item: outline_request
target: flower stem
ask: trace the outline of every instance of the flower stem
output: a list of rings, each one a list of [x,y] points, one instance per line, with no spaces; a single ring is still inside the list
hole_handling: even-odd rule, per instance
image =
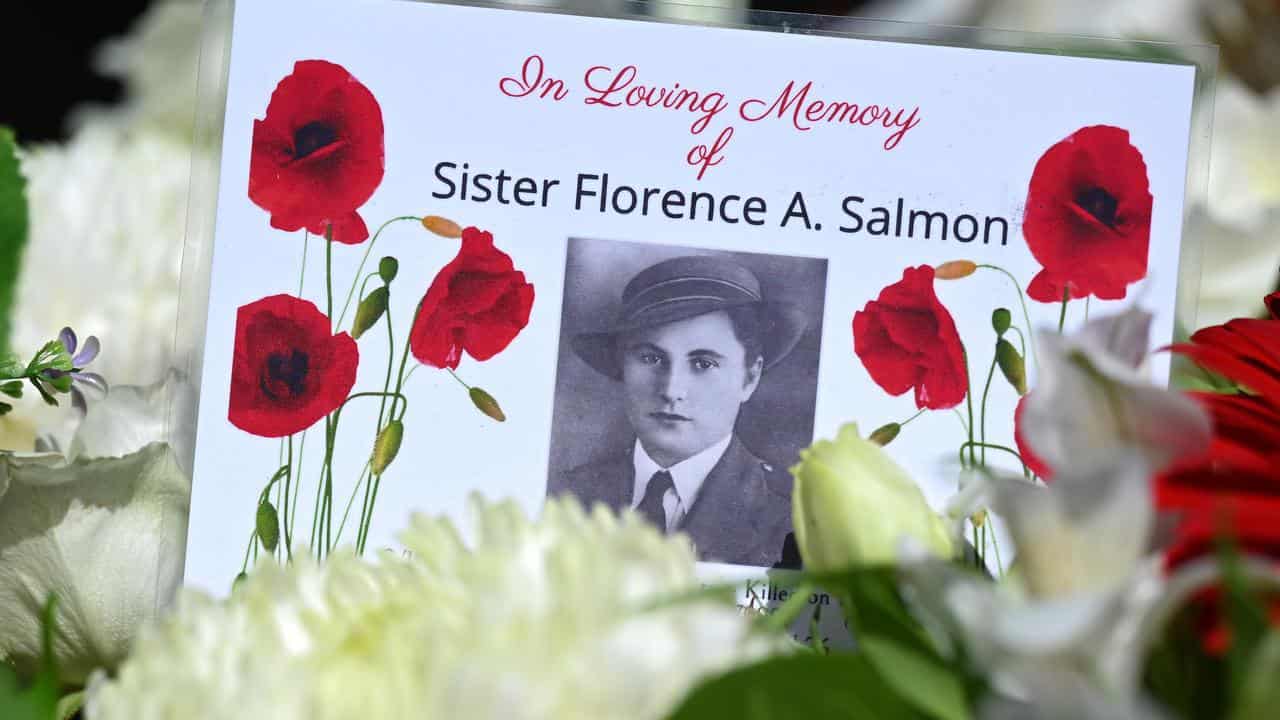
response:
[[[283,495],[283,501],[281,502],[282,524],[285,536],[285,552],[288,560],[292,562],[292,532],[289,525],[291,517],[289,509],[291,488],[293,472],[293,435],[288,435],[288,456]]]
[[[971,389],[972,389],[971,375],[968,361],[967,348],[964,348],[962,343],[962,354],[965,364],[965,372],[967,384],[966,393],[966,398],[968,413],[968,420],[967,427],[969,444],[970,466],[976,465],[975,454],[973,449],[974,439],[974,415]]]
[[[307,435],[307,431],[303,430],[299,444],[297,464],[295,474],[296,485],[294,488],[292,506],[290,510],[290,524],[289,531],[292,535],[296,526],[298,500],[302,494],[303,464],[305,453],[305,442]]]
[[[995,554],[997,566],[997,570],[999,578],[1003,578],[1003,564],[1001,556],[998,535],[993,527],[991,534],[992,543]]]
[[[446,369],[453,378],[465,388],[470,391],[471,387],[464,381],[459,377],[453,369],[447,368]]]
[[[915,419],[919,417],[926,412],[926,409],[921,409],[909,418],[899,423],[899,428],[903,428]]]
[[[407,220],[421,221],[420,216],[398,216],[384,222],[376,231],[366,246],[366,250],[358,266],[349,292],[339,317],[337,326],[340,327],[353,299],[357,284],[373,248],[378,238],[385,228],[395,222]]]
[[[967,447],[972,454],[972,447],[980,445],[990,449],[1003,451],[1012,455],[1025,465],[1021,456],[1016,450],[1007,446],[991,443],[982,443],[972,441],[962,444],[958,452],[962,465],[963,463],[964,451]]]
[[[362,553],[363,538],[368,534],[368,527],[372,520],[372,508],[371,501],[373,480],[369,475],[370,466],[366,465],[365,469],[361,474],[360,482],[364,484],[365,492],[356,532],[357,555]],[[389,393],[395,357],[395,344],[390,303],[389,301],[385,314],[388,342],[387,367],[384,382],[383,393]],[[384,424],[387,398],[385,394],[380,405],[378,418],[375,428],[375,442],[382,431]],[[390,291],[388,285],[388,297]]]
[[[367,461],[361,472],[359,479],[350,496],[346,505],[339,527],[337,534],[340,542],[349,516],[350,511],[353,506],[355,497],[359,492],[360,488],[365,485],[369,473],[370,463]],[[365,498],[367,503],[368,492],[366,488]]]
[[[1062,334],[1065,324],[1065,319],[1068,305],[1070,298],[1070,288],[1064,288],[1062,304],[1058,324],[1058,332]]]
[[[981,463],[985,468],[986,462],[986,447],[985,418],[989,392],[992,382],[997,362],[995,355],[993,356],[982,397],[980,412],[980,439],[982,443],[981,454]]]
[[[1025,325],[1028,333],[1034,335],[1034,330],[1030,320],[1024,292],[1016,277],[1002,267],[990,264],[980,264],[976,267],[981,268],[991,269],[1002,273],[1008,277],[1013,284],[1018,293],[1018,297],[1024,317]],[[1031,348],[1033,360],[1038,376],[1038,353],[1034,341],[1031,344]]]

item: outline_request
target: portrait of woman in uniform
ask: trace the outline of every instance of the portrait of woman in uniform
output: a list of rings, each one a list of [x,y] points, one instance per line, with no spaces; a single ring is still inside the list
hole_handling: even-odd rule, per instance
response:
[[[572,239],[569,243],[547,495],[570,494],[588,507],[599,503],[616,510],[631,508],[661,530],[688,534],[700,560],[761,567],[797,565],[791,534],[791,478],[787,470],[812,438],[826,265],[823,259],[702,250],[651,244]]]

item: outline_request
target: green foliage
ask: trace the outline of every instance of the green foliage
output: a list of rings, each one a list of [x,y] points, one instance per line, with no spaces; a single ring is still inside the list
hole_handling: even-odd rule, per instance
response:
[[[806,653],[765,661],[730,672],[704,684],[691,693],[669,718],[673,720],[721,720],[725,718],[766,718],[770,720],[857,719],[909,719],[926,717],[893,692],[870,662],[864,656],[845,654],[822,655]]]
[[[0,126],[0,357],[7,351],[11,332],[11,314],[23,249],[27,243],[29,222],[26,195],[26,183],[20,172],[15,136],[9,128]]]
[[[923,718],[934,720],[968,720],[977,698],[987,691],[984,683],[968,675],[962,658],[943,658],[931,637],[911,613],[899,590],[894,567],[863,567],[840,573],[778,573],[779,582],[798,588],[793,596],[760,624],[776,631],[800,616],[811,590],[819,586],[838,599],[855,646],[854,653],[828,653],[816,642],[805,658],[774,661],[724,676],[695,691],[674,718],[730,717]],[[810,622],[810,637],[818,638],[817,613]],[[818,704],[813,707],[797,702],[810,697]],[[768,666],[769,672],[756,671]]]
[[[59,694],[58,670],[53,652],[53,643],[57,602],[55,597],[50,596],[42,612],[42,661],[40,669],[32,681],[24,686],[13,669],[0,661],[0,718],[7,720],[54,720],[58,718]]]
[[[1251,665],[1237,696],[1231,720],[1273,720],[1280,708],[1280,629],[1273,629],[1259,642],[1251,660]]]

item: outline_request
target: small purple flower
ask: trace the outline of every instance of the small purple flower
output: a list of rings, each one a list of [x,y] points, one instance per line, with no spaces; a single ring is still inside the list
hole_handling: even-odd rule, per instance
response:
[[[41,371],[40,375],[45,379],[53,382],[69,375],[71,382],[69,390],[72,397],[72,406],[83,412],[87,411],[86,399],[82,388],[90,389],[98,397],[104,396],[108,390],[107,382],[100,374],[88,372],[82,370],[96,358],[100,350],[100,344],[96,336],[88,336],[77,355],[78,340],[75,332],[70,327],[64,327],[59,334],[59,340],[71,358],[72,370],[68,371],[50,368]]]

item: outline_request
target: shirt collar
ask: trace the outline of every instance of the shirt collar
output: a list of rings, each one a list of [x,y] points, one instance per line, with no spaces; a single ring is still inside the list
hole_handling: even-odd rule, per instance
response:
[[[676,492],[681,504],[686,511],[691,507],[704,481],[726,451],[732,439],[732,432],[719,441],[700,452],[672,466],[665,468],[671,475]],[[638,504],[643,495],[649,480],[656,472],[664,469],[648,455],[638,439],[632,451],[636,482],[632,505]]]

